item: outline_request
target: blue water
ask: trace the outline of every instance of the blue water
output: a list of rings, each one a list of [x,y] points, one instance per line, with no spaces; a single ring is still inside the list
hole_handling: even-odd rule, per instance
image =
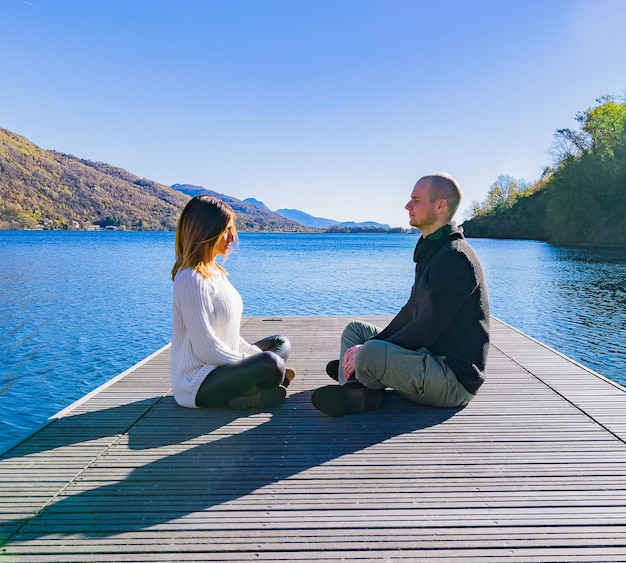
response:
[[[0,359],[0,449],[31,431],[61,409],[169,342],[171,327],[171,273],[174,233],[0,231]],[[622,249],[583,249],[559,248],[535,241],[471,240],[483,262],[490,291],[492,314],[622,385],[626,384],[626,251]],[[240,243],[226,263],[232,281],[244,298],[244,314],[257,316],[394,314],[409,296],[413,275],[412,253],[417,235],[380,235],[240,233]]]

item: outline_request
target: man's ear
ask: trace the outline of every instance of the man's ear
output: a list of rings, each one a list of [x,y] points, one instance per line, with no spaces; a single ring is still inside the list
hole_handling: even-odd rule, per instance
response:
[[[436,207],[436,211],[439,213],[444,213],[447,211],[448,207],[447,201],[444,199],[439,199],[437,202]]]

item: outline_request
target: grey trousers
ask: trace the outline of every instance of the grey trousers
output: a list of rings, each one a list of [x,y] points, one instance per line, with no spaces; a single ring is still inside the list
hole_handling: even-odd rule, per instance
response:
[[[360,321],[353,321],[347,325],[342,334],[339,370],[339,383],[343,385],[346,381],[344,376],[342,362],[346,350],[356,345],[362,345],[355,358],[356,380],[366,387],[373,389],[393,388],[409,399],[422,405],[442,407],[458,407],[466,405],[474,396],[459,383],[454,374],[444,361],[444,357],[434,355],[424,348],[415,351],[406,349],[384,341],[369,339],[383,330],[372,324]]]

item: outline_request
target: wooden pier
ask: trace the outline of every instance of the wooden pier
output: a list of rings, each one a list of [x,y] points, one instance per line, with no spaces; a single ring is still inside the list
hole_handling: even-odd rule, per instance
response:
[[[473,402],[462,410],[423,408],[391,392],[382,410],[334,420],[313,409],[309,399],[313,389],[332,382],[323,371],[328,360],[337,357],[340,331],[349,319],[338,317],[250,318],[244,320],[243,334],[250,340],[278,332],[286,334],[294,345],[291,364],[298,372],[285,402],[272,412],[185,409],[176,405],[170,393],[168,347],[161,350],[61,413],[49,424],[0,458],[0,560],[10,562],[137,561],[281,561],[285,562],[380,561],[503,561],[528,562],[626,561],[626,390],[494,319],[487,381]],[[385,318],[364,319],[384,324]]]

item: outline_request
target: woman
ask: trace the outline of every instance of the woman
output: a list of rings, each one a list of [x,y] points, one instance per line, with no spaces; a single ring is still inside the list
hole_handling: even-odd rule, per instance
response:
[[[235,409],[275,407],[285,398],[287,385],[295,375],[295,371],[284,366],[291,350],[289,341],[281,335],[271,336],[251,345],[239,335],[243,304],[240,295],[228,280],[226,270],[216,262],[216,256],[227,256],[231,245],[236,239],[235,214],[231,207],[217,199],[206,195],[200,195],[190,200],[182,212],[178,222],[175,242],[176,258],[172,271],[173,287],[173,325],[171,371],[173,393],[178,404],[185,407],[228,407]]]

